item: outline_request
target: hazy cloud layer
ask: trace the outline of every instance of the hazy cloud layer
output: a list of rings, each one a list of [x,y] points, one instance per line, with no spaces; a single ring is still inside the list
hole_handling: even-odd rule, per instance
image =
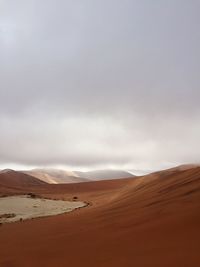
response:
[[[125,1],[111,0],[94,1],[90,0],[67,1],[63,0],[33,0],[25,1],[0,0],[0,164],[18,164],[30,166],[40,165],[45,166],[64,165],[76,168],[102,168],[106,167],[147,169],[167,167],[176,164],[190,162],[200,162],[200,104],[200,78],[199,74],[200,64],[200,33],[199,29],[200,19],[199,15],[200,3],[194,0]]]

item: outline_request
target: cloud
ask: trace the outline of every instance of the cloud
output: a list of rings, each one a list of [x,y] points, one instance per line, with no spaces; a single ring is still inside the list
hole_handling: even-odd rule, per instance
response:
[[[195,162],[199,160],[200,143],[198,138],[200,131],[198,123],[200,114],[199,106],[200,90],[199,68],[200,56],[199,49],[200,43],[198,1],[157,1],[153,2],[145,1],[91,1],[87,0],[83,1],[20,1],[16,4],[9,0],[0,2],[0,122],[0,164],[53,165],[59,164],[76,167],[98,167],[113,166],[117,168],[155,168],[184,162]]]

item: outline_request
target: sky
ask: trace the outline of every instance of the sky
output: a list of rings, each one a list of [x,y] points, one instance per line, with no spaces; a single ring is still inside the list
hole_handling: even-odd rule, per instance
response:
[[[200,28],[200,1],[194,0],[66,0],[0,0],[0,167],[28,168],[35,167],[64,167],[79,170],[101,169],[110,168],[114,169],[147,170],[160,169],[187,163],[200,163],[200,74]]]

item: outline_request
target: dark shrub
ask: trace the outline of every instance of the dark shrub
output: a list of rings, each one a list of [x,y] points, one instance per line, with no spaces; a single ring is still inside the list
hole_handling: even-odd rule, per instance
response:
[[[37,196],[33,193],[28,193],[27,195],[31,198],[36,198]]]

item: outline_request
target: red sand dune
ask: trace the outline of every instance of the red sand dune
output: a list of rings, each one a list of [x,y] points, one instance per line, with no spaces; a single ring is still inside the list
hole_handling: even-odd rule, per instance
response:
[[[29,175],[12,170],[5,170],[0,172],[0,186],[7,186],[12,187],[12,186],[16,187],[16,186],[20,187],[29,186],[42,185],[46,184],[46,183],[36,178]]]
[[[92,205],[74,212],[53,217],[37,219],[33,220],[4,225],[0,227],[0,266],[7,267],[43,266],[54,267],[62,267],[66,266],[75,267],[83,266],[108,267],[170,267],[200,267],[200,250],[199,246],[200,238],[200,168],[196,167],[186,170],[172,171],[163,171],[137,178],[66,185],[43,185],[29,188],[32,192],[45,196],[68,199],[75,195],[82,200],[89,201]],[[1,186],[1,193],[5,190]]]

